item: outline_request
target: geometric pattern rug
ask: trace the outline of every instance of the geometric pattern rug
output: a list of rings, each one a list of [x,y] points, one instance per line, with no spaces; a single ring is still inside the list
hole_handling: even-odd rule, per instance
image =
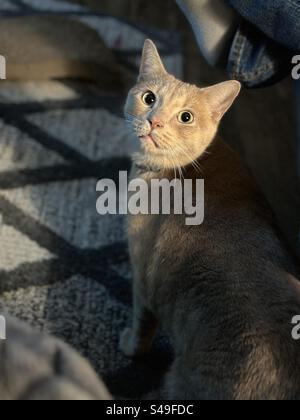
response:
[[[139,398],[158,386],[170,360],[170,354],[167,342],[162,336],[158,339],[148,360],[133,361],[124,357],[118,349],[119,334],[131,320],[131,273],[122,216],[99,216],[96,212],[96,182],[102,178],[117,179],[119,170],[129,170],[131,153],[136,144],[127,132],[122,115],[124,97],[114,93],[100,92],[97,87],[86,83],[54,80],[43,82],[0,82],[0,300],[9,314],[44,332],[53,334],[71,345],[90,361],[114,395],[121,395],[127,398]],[[69,14],[74,13],[98,30],[102,40],[111,48],[115,36],[122,38],[122,58],[134,73],[144,39],[150,35],[162,49],[169,68],[180,76],[182,62],[177,38],[153,29],[143,29],[112,17],[96,15],[66,2],[25,0],[13,2],[1,1],[1,10],[6,16],[48,12]]]

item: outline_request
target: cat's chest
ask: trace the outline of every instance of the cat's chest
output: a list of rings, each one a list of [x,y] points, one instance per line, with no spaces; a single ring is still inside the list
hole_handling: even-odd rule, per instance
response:
[[[130,179],[139,179],[145,182],[145,188],[140,195],[142,201],[139,201],[139,205],[143,205],[144,209],[148,207],[146,214],[134,214],[130,211],[127,217],[127,233],[131,257],[135,269],[144,274],[155,258],[155,254],[158,252],[156,247],[158,240],[161,236],[162,226],[168,223],[167,216],[159,214],[151,214],[151,183],[152,177],[133,173]],[[132,204],[131,200],[135,193],[136,192],[129,192],[129,203]]]
[[[127,219],[127,232],[129,243],[130,248],[132,256],[141,261],[143,260],[148,261],[151,259],[155,251],[155,244],[160,232],[161,224],[160,220],[161,216],[148,214],[150,215],[129,215]]]

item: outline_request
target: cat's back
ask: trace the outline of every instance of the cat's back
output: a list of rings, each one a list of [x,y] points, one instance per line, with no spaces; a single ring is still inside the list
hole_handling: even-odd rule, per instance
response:
[[[295,267],[295,261],[281,232],[270,206],[262,193],[250,171],[237,154],[226,144],[218,138],[201,161],[205,183],[205,221],[194,234],[203,237],[211,238],[220,245],[219,250],[223,249],[226,254],[233,252],[253,261],[257,258],[276,261],[290,267]]]

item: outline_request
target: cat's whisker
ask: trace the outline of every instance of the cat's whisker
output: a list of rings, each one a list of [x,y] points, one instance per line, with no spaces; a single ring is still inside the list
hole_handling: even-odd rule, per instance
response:
[[[174,154],[172,150],[172,149],[169,150],[170,156],[167,157],[171,160],[171,161],[174,173],[174,178],[176,182],[177,180],[177,174],[176,170],[177,168],[176,161],[174,159]],[[167,158],[163,159],[166,160],[166,159]]]
[[[175,182],[177,182],[177,177],[176,168],[176,164],[174,160],[172,159],[174,158],[171,158],[172,166],[173,166],[174,176]]]
[[[192,157],[188,152],[187,150],[186,150],[181,146],[177,144],[175,148],[179,150],[178,151],[186,155],[186,156],[190,161],[190,163],[194,168],[197,172],[201,172],[203,175],[203,171],[199,163],[194,159]],[[178,165],[178,169],[179,169],[181,173],[181,177],[184,178],[181,165]],[[174,150],[168,142],[165,143],[169,146],[173,153],[174,155]],[[165,135],[165,139],[171,140],[171,137],[167,135]]]
[[[181,146],[179,146],[178,149],[188,157],[191,161],[190,163],[196,171],[202,173],[200,174],[204,175],[203,169],[200,164],[196,159],[193,159],[189,152],[186,150]]]
[[[170,147],[169,152],[172,156],[172,160],[175,164],[175,173],[177,168],[180,178],[181,183],[184,179],[184,176],[182,170],[181,165],[177,164],[176,161],[176,156],[174,151],[171,146],[168,142],[165,142],[166,145]],[[176,176],[176,181],[177,179],[177,174]]]

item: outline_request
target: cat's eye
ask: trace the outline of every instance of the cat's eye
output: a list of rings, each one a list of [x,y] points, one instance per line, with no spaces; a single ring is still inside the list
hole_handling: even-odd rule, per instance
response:
[[[188,111],[182,111],[178,116],[178,121],[183,124],[189,124],[193,123],[194,119],[194,117],[192,113]]]
[[[145,104],[150,107],[151,107],[155,104],[156,100],[156,97],[154,93],[150,91],[147,91],[147,92],[143,94],[142,99],[144,103]]]

